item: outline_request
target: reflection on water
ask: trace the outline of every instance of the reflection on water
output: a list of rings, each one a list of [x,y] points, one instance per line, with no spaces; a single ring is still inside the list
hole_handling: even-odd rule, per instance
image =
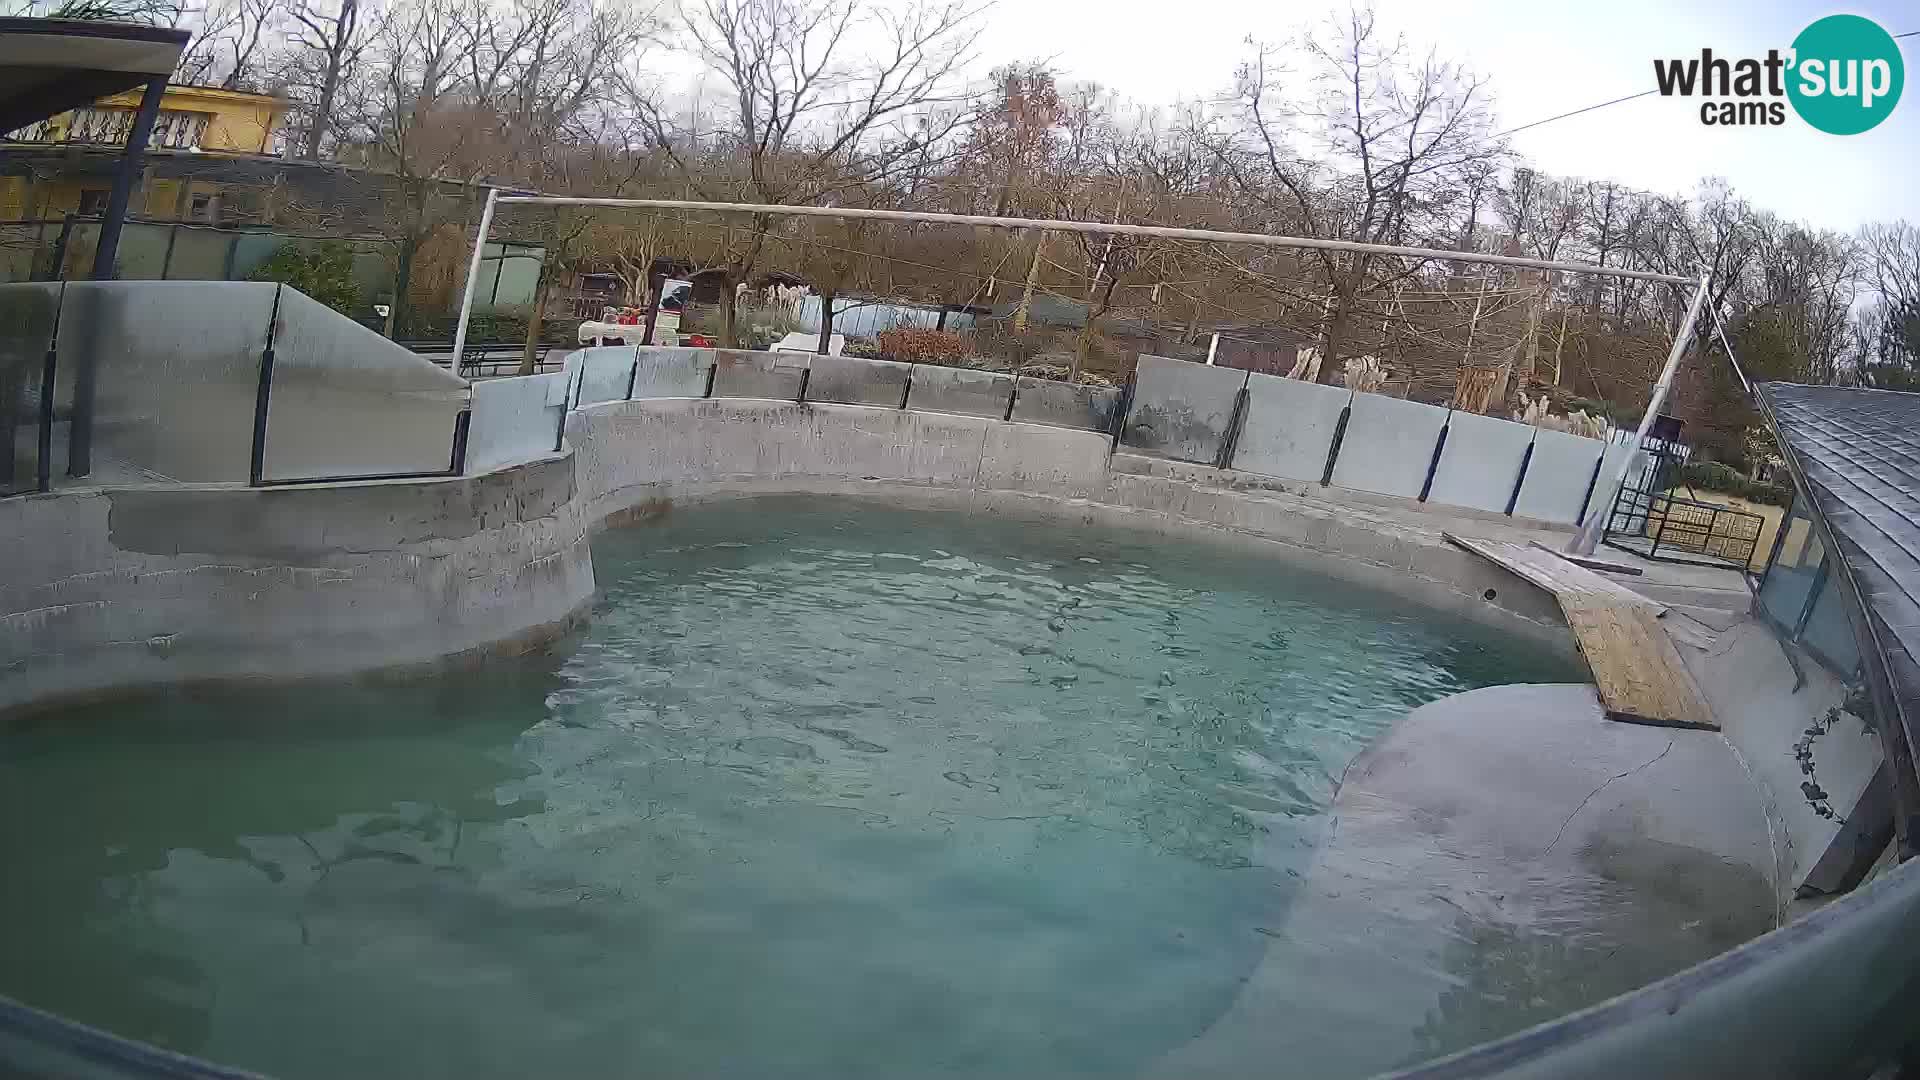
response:
[[[1749,867],[1733,861],[1715,862],[1643,836],[1626,843],[1597,844],[1578,854],[1577,865],[1550,882],[1531,882],[1523,917],[1461,912],[1434,967],[1450,982],[1415,1033],[1418,1050],[1401,1063],[1407,1065],[1454,1052],[1551,1020],[1648,984],[1736,946],[1769,929],[1770,885]]]
[[[910,1076],[1125,1075],[1209,1026],[1260,959],[1341,767],[1409,706],[1492,681],[1566,676],[1557,661],[1489,646],[1353,590],[1217,551],[840,503],[765,500],[684,513],[662,525],[604,535],[595,550],[604,596],[590,629],[564,651],[425,681],[164,697],[43,716],[0,735],[0,849],[11,875],[0,900],[0,993],[167,1046],[288,1076],[668,1075]]]

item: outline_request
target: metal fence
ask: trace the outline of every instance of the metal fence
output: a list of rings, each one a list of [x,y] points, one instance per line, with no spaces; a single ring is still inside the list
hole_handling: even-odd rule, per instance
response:
[[[886,330],[898,328],[940,329],[952,331],[970,330],[974,325],[974,315],[941,307],[841,298],[835,302],[834,331],[851,338],[872,336]],[[819,331],[822,317],[821,298],[815,294],[801,297],[794,311],[801,330],[815,333]]]
[[[1602,541],[1609,546],[1654,560],[1721,567],[1749,572],[1766,521],[1762,515],[1700,500],[1679,497],[1649,488],[1644,482],[1623,484],[1610,512]]]

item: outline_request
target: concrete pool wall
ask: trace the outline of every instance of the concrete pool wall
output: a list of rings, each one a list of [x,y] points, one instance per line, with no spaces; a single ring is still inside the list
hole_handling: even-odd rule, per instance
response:
[[[12,539],[0,580],[0,708],[55,702],[112,690],[210,680],[322,676],[439,662],[462,655],[523,647],[566,626],[594,592],[586,520],[577,499],[572,455],[561,454],[476,476],[270,489],[207,486],[83,489],[0,501],[0,534]]]
[[[675,504],[779,492],[870,496],[898,503],[1149,531],[1189,540],[1240,545],[1566,649],[1571,639],[1551,598],[1441,541],[1441,529],[1497,536],[1539,525],[1503,515],[1328,491],[1315,485],[1119,452],[1103,432],[908,409],[750,399],[663,398],[590,404],[564,413],[550,381],[499,387],[525,425],[522,441],[499,440],[498,466],[472,476],[260,489],[210,484],[72,489],[0,501],[0,532],[15,539],[0,573],[0,708],[45,704],[136,687],[213,680],[322,676],[427,664],[530,646],[565,630],[595,594],[588,535],[597,527],[669,512]],[[1775,935],[1708,963],[1712,966],[1811,963]],[[1695,979],[1684,995],[1654,987],[1590,1015],[1635,1024],[1650,993],[1676,1001],[1720,991]],[[1784,933],[1834,933],[1857,928],[1820,912]],[[1894,894],[1883,888],[1872,903],[1913,908],[1911,871]],[[564,419],[565,449],[553,453],[549,422]],[[1792,733],[1793,717],[1783,713],[1769,746]],[[1812,869],[1803,854],[1793,859],[1788,881]],[[1868,1002],[1890,1000],[1896,988],[1876,984]],[[1759,662],[1770,662],[1769,641],[1751,642]],[[1753,794],[1737,776],[1718,788]],[[1830,977],[1854,971],[1825,956]],[[1547,1056],[1567,1046],[1535,1043],[1532,1050]],[[1698,781],[1690,773],[1670,785],[1676,792]],[[1785,994],[1771,981],[1753,995]]]
[[[1282,483],[1111,452],[1110,437],[1096,432],[908,410],[744,399],[654,399],[596,405],[570,414],[565,437],[577,455],[581,495],[590,521],[613,521],[703,499],[789,492],[860,495],[920,505],[1158,532],[1185,538],[1245,546],[1570,652],[1572,642],[1555,602],[1440,538],[1441,528],[1458,528],[1465,519],[1436,513],[1431,528],[1410,527],[1362,504],[1342,506],[1301,496]]]
[[[652,399],[590,405],[566,416],[566,449],[470,476],[259,489],[214,485],[67,490],[0,501],[0,532],[16,538],[16,554],[0,572],[0,709],[120,689],[215,679],[296,678],[419,665],[486,650],[520,648],[552,636],[589,602],[594,588],[586,533],[600,524],[691,500],[775,492],[849,493],[919,505],[1127,528],[1248,546],[1566,650],[1571,640],[1552,601],[1438,539],[1444,515],[1429,530],[1297,494],[1278,482],[1111,452],[1110,437],[1093,431],[912,410],[745,399]],[[558,413],[528,411],[530,432]]]

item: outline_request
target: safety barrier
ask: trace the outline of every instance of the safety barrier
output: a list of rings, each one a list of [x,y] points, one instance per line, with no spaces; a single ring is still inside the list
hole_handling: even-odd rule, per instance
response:
[[[1579,524],[1594,508],[1610,504],[1610,493],[1595,492],[1603,461],[1625,450],[1597,440],[1447,408],[1304,381],[1153,356],[1141,356],[1119,444],[1132,451],[1303,482],[1450,505],[1561,524]]]
[[[568,407],[577,408],[605,402],[651,398],[746,398],[857,405],[985,417],[1112,434],[1120,414],[1123,392],[1121,387],[1083,385],[996,372],[866,358],[798,353],[606,345],[578,350],[565,359]]]
[[[1571,525],[1610,499],[1595,489],[1603,467],[1625,449],[1604,442],[1481,415],[1311,382],[1142,355],[1130,388],[1082,385],[993,372],[842,356],[613,345],[580,350],[567,357],[564,400],[573,409],[609,401],[669,397],[753,398],[911,409],[1008,420],[1113,434],[1120,449],[1297,481]],[[498,446],[510,444],[532,454],[556,418],[530,404],[542,392],[529,389],[511,422],[490,389],[477,393],[473,440],[495,462]],[[506,422],[525,428],[518,436],[498,435],[492,428]]]
[[[114,281],[0,284],[0,442],[5,444],[0,493],[52,490],[66,474],[129,483],[244,483],[257,486],[459,473],[469,400],[465,381],[290,287],[269,282]]]

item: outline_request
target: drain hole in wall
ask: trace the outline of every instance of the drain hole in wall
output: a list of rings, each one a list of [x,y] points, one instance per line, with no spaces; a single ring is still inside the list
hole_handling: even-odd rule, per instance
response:
[[[1483,592],[1483,599],[1487,601],[1493,601],[1496,597],[1497,594],[1495,589],[1489,588]]]

